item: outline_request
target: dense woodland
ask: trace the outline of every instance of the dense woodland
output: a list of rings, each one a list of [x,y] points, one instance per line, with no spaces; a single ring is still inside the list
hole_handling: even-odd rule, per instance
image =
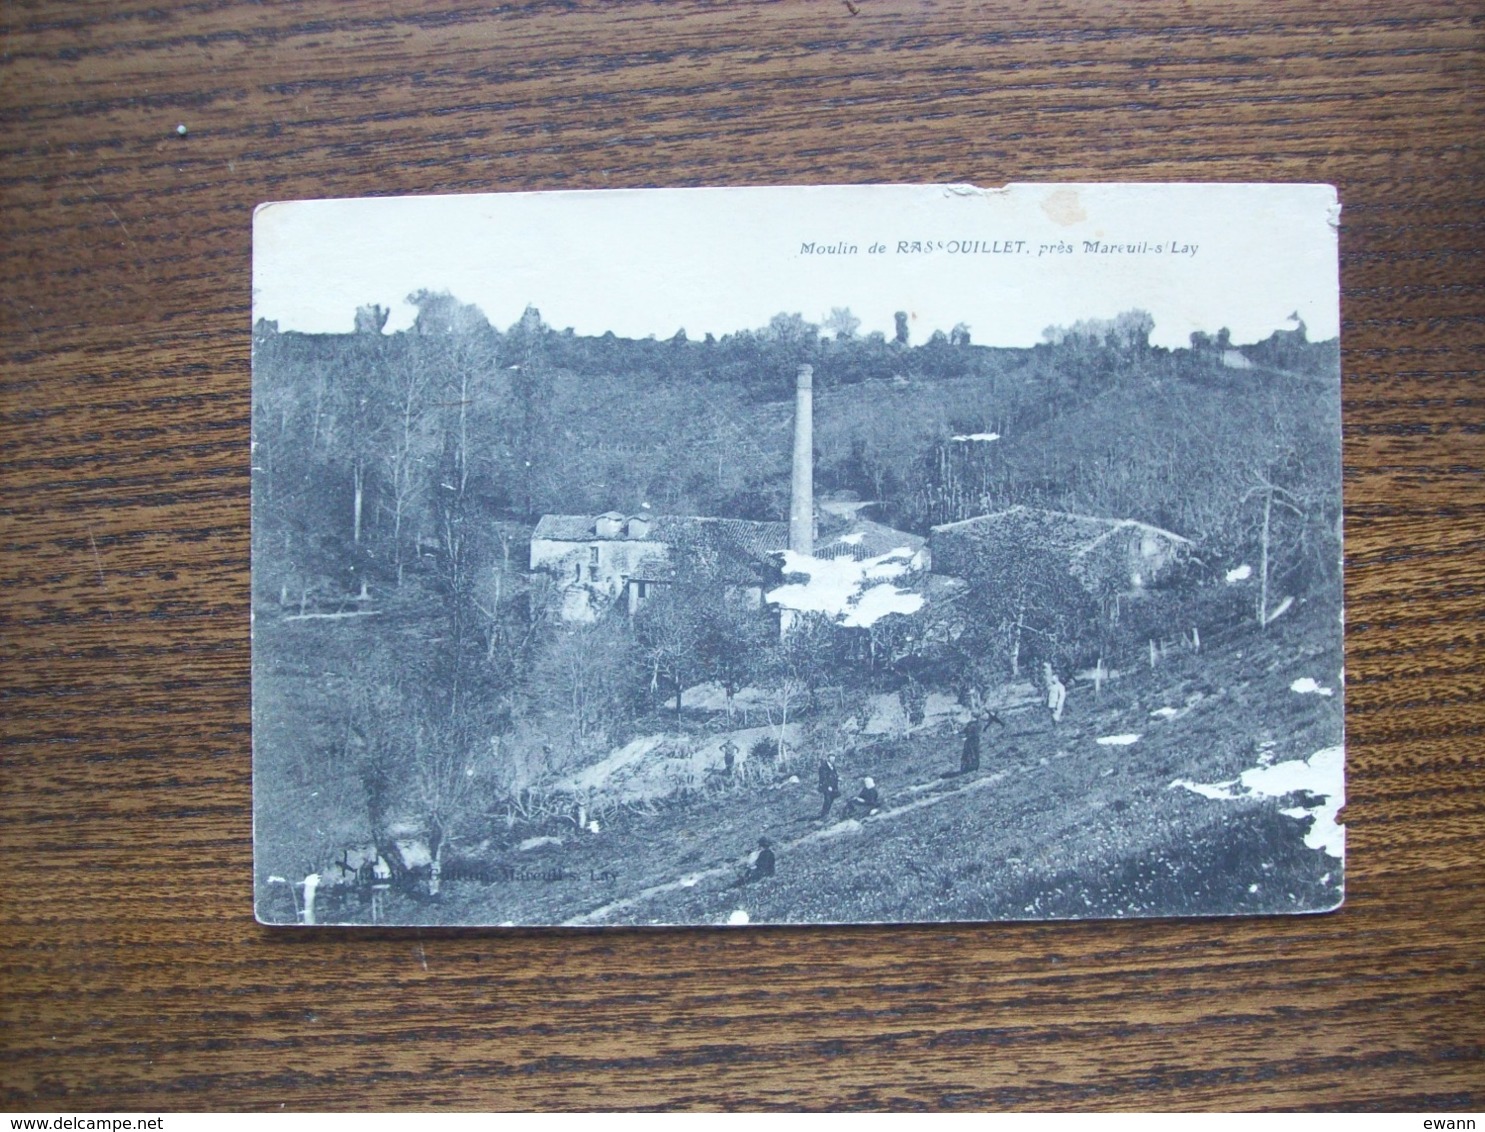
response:
[[[255,332],[254,474],[259,587],[331,601],[341,590],[393,585],[421,553],[436,552],[454,570],[490,551],[472,528],[496,533],[508,521],[530,525],[540,514],[638,510],[757,519],[786,519],[794,366],[807,361],[815,368],[817,487],[878,501],[885,521],[913,532],[1016,503],[1147,521],[1176,531],[1222,555],[1239,555],[1254,542],[1253,487],[1268,485],[1305,514],[1309,550],[1324,555],[1316,533],[1334,523],[1338,444],[1333,390],[1339,381],[1336,343],[1308,344],[1302,325],[1242,350],[1252,369],[1230,368],[1228,334],[1194,335],[1190,350],[1150,348],[1151,320],[1140,312],[1046,330],[1045,343],[1029,350],[975,347],[963,325],[910,346],[904,317],[896,340],[855,336],[850,312],[835,310],[823,329],[796,315],[779,315],[765,328],[704,340],[592,338],[550,329],[531,307],[505,332],[494,329],[480,311],[444,294],[419,293],[417,322],[408,331],[384,335],[385,310],[360,309],[355,334],[286,334],[261,321]],[[955,443],[950,437],[991,432],[1003,438],[998,445]]]
[[[819,325],[782,313],[765,328],[703,339],[586,337],[548,327],[532,307],[504,332],[449,294],[412,295],[419,314],[409,331],[385,334],[386,310],[362,307],[353,334],[305,335],[260,322],[254,331],[254,584],[261,666],[291,660],[289,638],[264,638],[266,623],[377,613],[387,627],[378,650],[361,650],[326,677],[336,718],[297,740],[346,773],[353,809],[379,838],[394,815],[416,813],[434,848],[469,817],[481,792],[513,797],[597,757],[638,730],[681,722],[681,688],[707,681],[766,689],[773,722],[810,715],[825,685],[898,691],[910,717],[930,687],[964,692],[1045,658],[1064,671],[1160,635],[1141,616],[1214,628],[1261,623],[1277,603],[1336,585],[1341,567],[1337,343],[1308,343],[1302,324],[1237,352],[1223,330],[1174,351],[1149,346],[1152,319],[1141,312],[1051,328],[1033,349],[979,347],[963,324],[914,343],[904,315],[894,337],[858,336],[851,312],[837,309]],[[809,621],[785,639],[729,600],[708,547],[678,548],[689,568],[638,616],[571,627],[540,616],[545,596],[526,570],[530,528],[542,513],[652,512],[757,519],[787,519],[793,373],[801,361],[815,367],[817,494],[875,501],[882,520],[910,532],[1017,504],[1146,521],[1192,539],[1198,554],[1170,591],[1112,628],[1090,596],[1033,570],[1033,609],[1008,610],[1006,577],[974,578],[966,631],[932,645],[906,619],[891,616],[867,633]],[[1245,563],[1255,572],[1252,586],[1222,585],[1224,572]],[[1006,651],[1011,618],[1019,618],[1015,656]]]

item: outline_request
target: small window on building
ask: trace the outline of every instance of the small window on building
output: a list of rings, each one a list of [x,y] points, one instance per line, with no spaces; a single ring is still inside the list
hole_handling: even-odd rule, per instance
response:
[[[648,584],[642,581],[637,583],[638,591],[638,597],[641,599],[645,599],[648,595]]]
[[[575,564],[575,570],[574,581],[579,582],[582,580],[582,565],[580,562]]]
[[[597,545],[590,546],[589,565],[596,568],[599,563],[599,557],[600,551]]]

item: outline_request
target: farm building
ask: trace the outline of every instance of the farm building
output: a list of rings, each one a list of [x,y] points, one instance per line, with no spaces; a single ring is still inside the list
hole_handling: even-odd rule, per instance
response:
[[[548,575],[554,586],[553,612],[566,621],[591,621],[618,603],[632,615],[657,587],[674,583],[676,549],[685,546],[697,553],[715,555],[718,574],[754,604],[761,605],[763,589],[775,570],[773,556],[788,546],[788,523],[685,516],[632,515],[610,512],[596,516],[547,514],[540,519],[531,537],[530,570]]]
[[[1092,517],[1019,506],[1006,510],[932,528],[928,544],[934,574],[970,579],[1001,570],[1008,559],[1035,569],[1044,565],[1065,568],[1087,591],[1101,597],[1132,596],[1161,581],[1190,553],[1193,544],[1178,534],[1135,520]]]
[[[801,364],[797,373],[789,522],[773,522],[697,516],[626,515],[612,511],[594,517],[581,515],[545,515],[539,520],[531,539],[530,570],[551,577],[556,591],[549,608],[564,621],[592,621],[622,600],[631,616],[651,594],[653,587],[673,584],[685,558],[703,555],[728,587],[761,608],[765,585],[777,580],[780,554],[787,550],[808,556],[813,553],[816,516],[813,493],[813,368]]]
[[[847,626],[865,626],[890,612],[913,612],[923,600],[900,589],[896,581],[927,566],[924,539],[860,517],[858,506],[826,511],[824,533],[813,491],[813,400],[811,367],[803,365],[797,375],[789,521],[758,521],[700,516],[626,515],[614,510],[597,516],[548,514],[540,519],[531,538],[530,571],[552,580],[551,614],[567,621],[591,621],[617,605],[633,615],[658,587],[673,585],[687,564],[705,563],[706,571],[754,608],[769,607],[777,613],[781,629],[786,632],[800,613],[822,614]]]

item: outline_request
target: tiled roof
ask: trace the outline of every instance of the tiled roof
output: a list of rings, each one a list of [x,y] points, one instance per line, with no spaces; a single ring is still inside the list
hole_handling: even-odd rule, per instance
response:
[[[784,522],[762,522],[732,519],[696,517],[657,516],[651,529],[651,537],[669,544],[674,544],[685,540],[715,538],[722,548],[754,556],[766,556],[786,549],[788,545],[788,524]]]
[[[922,537],[895,529],[874,521],[857,518],[852,521],[847,529],[817,541],[814,556],[823,559],[852,558],[857,561],[878,557],[889,552],[905,548],[915,554],[926,542]]]
[[[559,541],[586,541],[596,538],[594,516],[546,514],[542,516],[533,531],[532,538]]]

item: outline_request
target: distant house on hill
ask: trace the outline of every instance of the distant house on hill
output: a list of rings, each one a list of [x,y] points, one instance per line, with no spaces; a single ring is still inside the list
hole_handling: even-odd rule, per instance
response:
[[[701,517],[638,514],[629,516],[611,511],[597,516],[548,514],[541,517],[531,537],[530,570],[548,576],[554,585],[553,613],[567,621],[591,621],[620,602],[631,615],[660,587],[675,584],[680,550],[713,556],[717,574],[755,605],[762,605],[762,591],[776,569],[774,556],[788,547],[789,523]]]
[[[928,542],[933,573],[968,579],[1001,572],[1011,562],[1034,568],[1064,567],[1088,592],[1103,598],[1134,596],[1163,579],[1192,549],[1191,541],[1169,531],[1135,520],[1102,518],[1017,506],[1006,510],[932,528]]]

